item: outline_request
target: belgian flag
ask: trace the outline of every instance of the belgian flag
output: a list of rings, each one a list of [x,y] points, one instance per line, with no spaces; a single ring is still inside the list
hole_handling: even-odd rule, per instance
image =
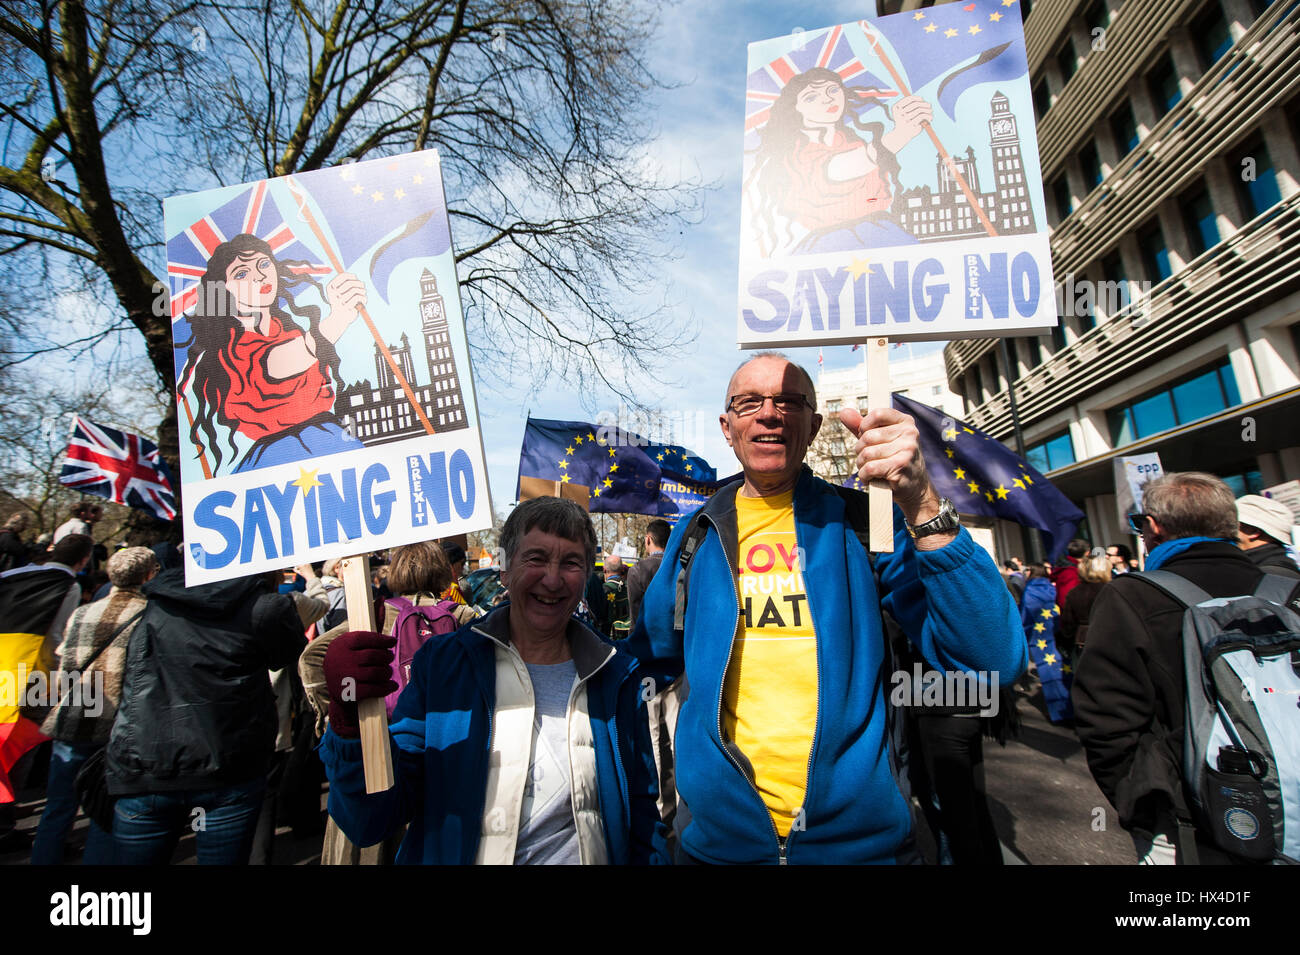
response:
[[[37,670],[48,672],[53,667],[56,642],[46,636],[74,580],[67,571],[58,567],[31,567],[11,572],[0,579],[0,803],[13,801],[15,797],[7,773],[22,755],[45,738],[33,722],[21,716],[19,706],[30,674]]]

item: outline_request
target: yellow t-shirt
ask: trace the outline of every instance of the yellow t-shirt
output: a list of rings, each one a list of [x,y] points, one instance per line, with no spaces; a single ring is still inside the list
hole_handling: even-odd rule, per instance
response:
[[[723,737],[732,739],[752,764],[756,785],[781,836],[788,836],[804,801],[810,752],[816,727],[818,692],[816,643],[797,549],[791,492],[767,498],[749,498],[737,492],[736,501],[739,542],[739,595],[741,616],[724,687],[722,721]]]

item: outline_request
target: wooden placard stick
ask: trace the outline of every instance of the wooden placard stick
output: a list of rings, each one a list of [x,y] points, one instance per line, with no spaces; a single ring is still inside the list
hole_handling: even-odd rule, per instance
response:
[[[386,707],[384,698],[369,698],[358,702],[360,732],[367,793],[381,792],[392,788],[395,780],[392,767]],[[345,558],[341,563],[349,630],[376,631],[368,555]]]
[[[877,552],[893,552],[893,533],[892,492],[886,481],[871,481],[868,490],[868,507],[870,550]],[[888,361],[888,338],[879,337],[867,340],[865,361],[867,376],[869,409],[892,407]]]

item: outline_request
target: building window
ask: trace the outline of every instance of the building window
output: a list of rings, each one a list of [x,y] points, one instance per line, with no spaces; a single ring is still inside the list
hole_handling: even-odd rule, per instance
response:
[[[1086,307],[1078,310],[1077,321],[1079,332],[1081,336],[1097,327],[1097,322],[1095,314],[1096,304],[1095,299],[1090,304],[1086,299],[1083,303]]]
[[[1050,335],[1051,345],[1053,353],[1059,352],[1065,348],[1067,344],[1065,332],[1065,324],[1064,317],[1058,315],[1058,322],[1056,326],[1052,328]]]
[[[1238,152],[1236,161],[1230,171],[1237,183],[1238,194],[1247,218],[1253,219],[1281,201],[1281,197],[1270,155],[1262,140],[1256,137]]]
[[[1107,315],[1112,317],[1124,309],[1130,302],[1126,276],[1120,254],[1115,252],[1101,259],[1102,283],[1098,288],[1097,303]]]
[[[1137,125],[1130,102],[1126,98],[1111,116],[1109,120],[1117,149],[1122,156],[1136,148],[1140,140]]]
[[[1241,400],[1229,362],[1226,357],[1174,382],[1151,391],[1123,405],[1107,410],[1107,418],[1113,447],[1117,448],[1153,434],[1212,415],[1239,404]]]
[[[826,405],[828,413],[833,414],[837,413],[841,409],[842,402],[839,398],[832,400],[828,400]]]
[[[1079,152],[1080,166],[1086,187],[1090,190],[1099,185],[1102,180],[1102,170],[1095,142],[1089,141],[1081,147]]]
[[[1077,70],[1077,58],[1071,38],[1067,38],[1056,54],[1056,60],[1061,76],[1063,86],[1070,80]]]
[[[1218,230],[1215,211],[1211,203],[1208,193],[1203,185],[1199,185],[1182,199],[1181,206],[1186,223],[1190,244],[1194,255],[1199,255],[1218,244],[1220,237]]]
[[[1219,475],[1232,491],[1235,498],[1248,494],[1258,494],[1262,492],[1263,486],[1262,473],[1256,468],[1250,468],[1231,475]]]
[[[1227,21],[1219,4],[1213,0],[1202,15],[1194,23],[1191,32],[1200,60],[1202,70],[1206,71],[1212,66],[1232,47],[1233,43]]]
[[[1073,210],[1071,193],[1066,176],[1062,174],[1052,182],[1050,188],[1057,211],[1058,221],[1064,220]]]
[[[1025,343],[1026,357],[1026,366],[1027,370],[1031,370],[1041,365],[1043,358],[1042,347],[1039,338],[1028,338]]]
[[[1046,78],[1041,78],[1034,86],[1032,90],[1032,99],[1036,118],[1040,120],[1049,111],[1051,104],[1050,92]]]
[[[1152,71],[1148,74],[1147,81],[1154,107],[1158,115],[1163,116],[1179,102],[1181,95],[1178,75],[1167,53],[1160,57]]]
[[[1155,284],[1160,282],[1172,275],[1172,266],[1168,248],[1158,222],[1154,222],[1139,234],[1138,241],[1146,268],[1148,280]]]
[[[1084,12],[1083,17],[1090,37],[1096,38],[1097,35],[1095,31],[1103,29],[1109,26],[1111,18],[1109,10],[1104,0],[1095,0]]]
[[[1025,458],[1030,465],[1039,471],[1045,473],[1076,462],[1071,438],[1068,429],[1026,448]]]

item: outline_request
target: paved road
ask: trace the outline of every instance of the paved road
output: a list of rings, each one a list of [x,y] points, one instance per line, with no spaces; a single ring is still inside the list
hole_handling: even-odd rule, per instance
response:
[[[1071,730],[1049,724],[1041,710],[1041,698],[1032,700],[1021,697],[1018,705],[1022,720],[1021,736],[1004,747],[985,740],[986,782],[992,812],[1008,864],[1134,864],[1133,844],[1114,819],[1114,813],[1093,782],[1080,747]],[[320,836],[295,839],[286,827],[277,832],[274,855],[276,865],[313,865],[319,862]],[[20,829],[34,833],[44,801],[39,791],[27,791],[19,805]],[[70,841],[69,861],[77,861],[87,822],[80,817]],[[180,864],[194,864],[193,837],[182,840],[173,861]],[[27,852],[0,855],[0,866],[28,863]],[[923,833],[920,840],[924,850],[929,841]]]
[[[1094,783],[1078,740],[1070,729],[1050,724],[1041,709],[1041,694],[1033,701],[1021,697],[1018,708],[1022,721],[1020,738],[1002,747],[990,741],[985,742],[986,782],[991,810],[1007,861],[1031,864],[1135,864],[1136,857],[1131,840],[1116,822],[1114,811]]]

